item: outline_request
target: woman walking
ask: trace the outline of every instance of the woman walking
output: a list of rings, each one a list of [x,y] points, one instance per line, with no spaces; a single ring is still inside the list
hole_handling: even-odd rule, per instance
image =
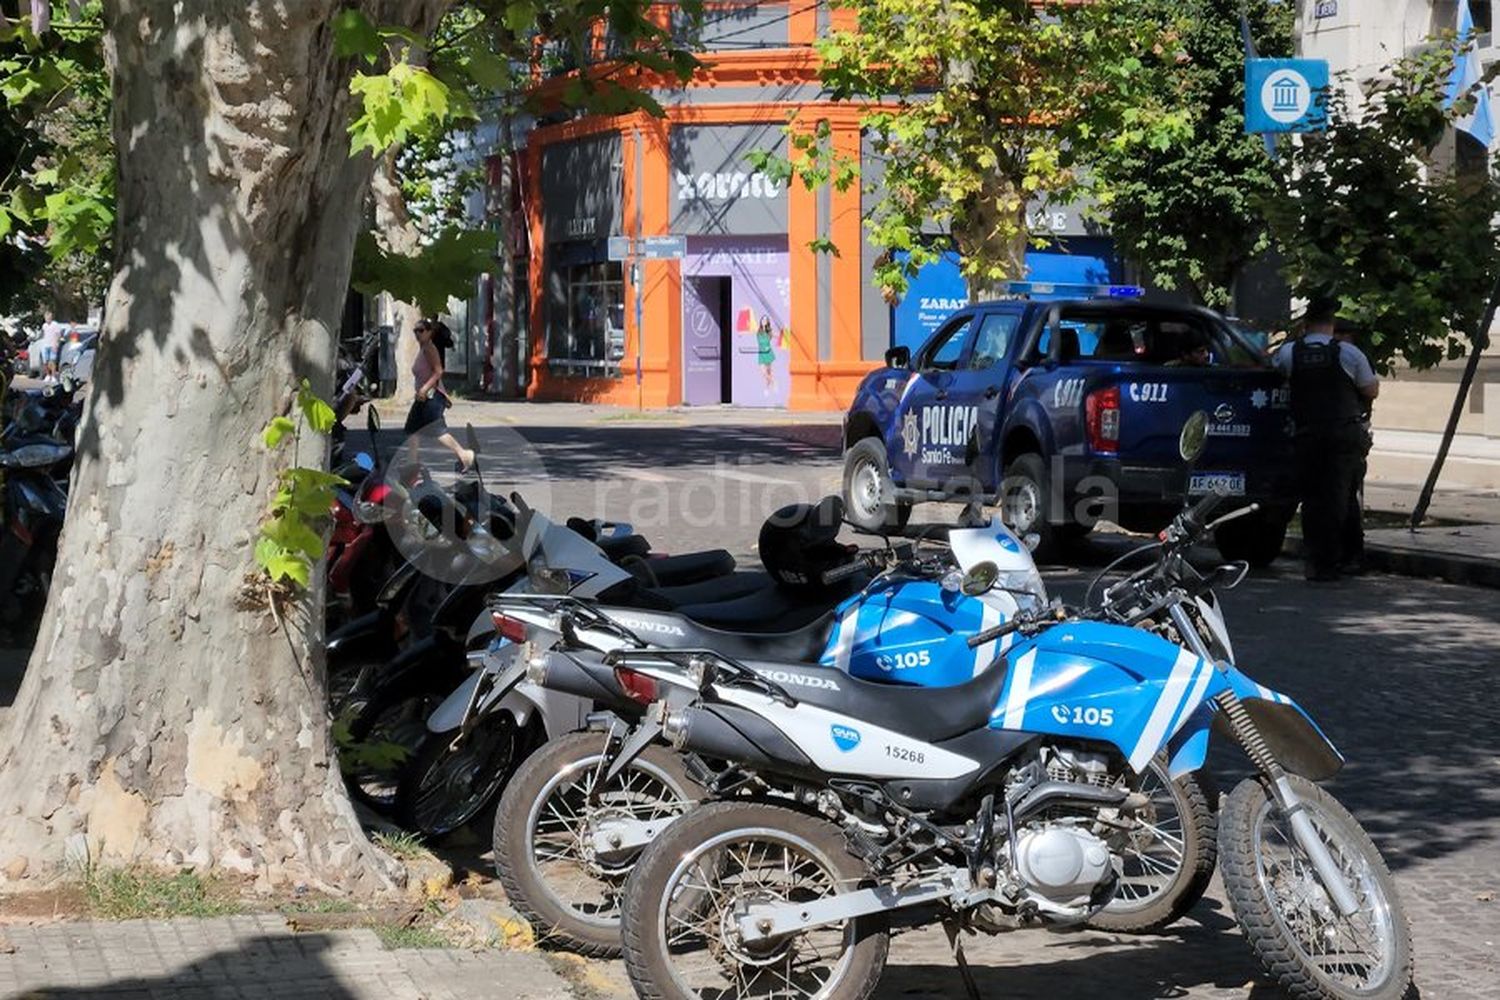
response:
[[[419,343],[419,351],[412,367],[415,386],[415,397],[405,422],[404,432],[408,435],[414,459],[418,438],[434,438],[456,456],[458,472],[462,473],[472,469],[475,457],[474,452],[460,444],[448,430],[444,413],[451,404],[442,382],[444,373],[443,352],[453,345],[452,333],[442,321],[423,319],[416,324],[413,332]]]

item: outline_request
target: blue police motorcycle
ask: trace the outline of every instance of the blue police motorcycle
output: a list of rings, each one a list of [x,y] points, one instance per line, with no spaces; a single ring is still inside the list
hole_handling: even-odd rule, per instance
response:
[[[845,676],[916,689],[963,685],[989,668],[1016,640],[1012,633],[970,649],[968,637],[1046,603],[1046,589],[1026,546],[997,520],[989,526],[949,530],[945,546],[887,545],[819,573],[827,585],[862,575],[867,584],[823,618],[797,633],[752,636],[705,629],[683,615],[599,607],[565,599],[496,597],[491,606],[513,623],[528,622],[531,657],[540,648],[615,650],[678,647],[675,656],[686,663],[696,646],[755,660],[791,659],[832,669],[811,674],[771,669],[770,680],[837,689]],[[593,955],[618,954],[618,897],[638,851],[712,785],[721,796],[745,792],[702,758],[685,759],[657,745],[660,726],[643,712],[662,692],[648,681],[622,689],[612,665],[582,657],[545,658],[532,683],[549,693],[579,697],[612,712],[610,737],[587,731],[552,740],[524,762],[509,782],[496,814],[496,865],[510,902],[551,938]],[[1117,931],[1151,931],[1175,921],[1202,897],[1215,869],[1217,792],[1196,774],[1168,777],[1165,756],[1134,773],[1119,759],[1061,748],[1048,764],[1056,780],[1123,789],[1122,797],[1099,808],[1100,830],[1123,860],[1115,897],[1090,920],[1094,926]],[[966,574],[983,576],[984,588],[961,587]],[[783,568],[767,557],[767,567],[775,575]],[[808,575],[802,564],[786,575]]]
[[[1310,717],[1289,697],[1259,684],[1213,650],[1193,616],[1194,597],[1219,581],[1188,566],[1185,551],[1215,527],[1210,517],[1223,498],[1211,495],[1178,517],[1164,534],[1156,562],[1110,588],[1102,610],[1031,609],[967,638],[972,649],[1016,636],[999,665],[958,686],[902,692],[849,680],[835,688],[800,683],[808,667],[750,662],[702,650],[688,663],[657,650],[619,650],[609,655],[628,688],[649,679],[661,691],[660,728],[675,749],[728,763],[722,774],[775,792],[701,805],[672,822],[641,852],[627,884],[621,926],[627,970],[639,995],[666,999],[698,996],[864,998],[875,989],[884,967],[891,925],[943,924],[971,996],[978,996],[958,935],[1083,924],[1109,904],[1120,883],[1122,856],[1101,827],[1101,808],[1127,803],[1128,787],[1057,779],[1055,761],[1094,757],[1121,761],[1136,774],[1165,752],[1173,775],[1203,767],[1211,730],[1227,732],[1242,746],[1258,772],[1231,791],[1220,818],[1219,853],[1224,884],[1237,922],[1268,973],[1291,996],[1324,1000],[1401,1000],[1412,986],[1411,933],[1389,870],[1357,820],[1317,783],[1336,774],[1344,759]],[[1170,622],[1175,643],[1133,624]],[[964,589],[980,593],[989,583],[971,569]]]

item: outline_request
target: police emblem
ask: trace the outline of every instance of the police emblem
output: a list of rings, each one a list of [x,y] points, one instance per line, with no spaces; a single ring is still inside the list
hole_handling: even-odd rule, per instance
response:
[[[905,454],[909,457],[916,457],[920,444],[920,430],[917,415],[913,413],[907,413],[904,418],[902,433]]]

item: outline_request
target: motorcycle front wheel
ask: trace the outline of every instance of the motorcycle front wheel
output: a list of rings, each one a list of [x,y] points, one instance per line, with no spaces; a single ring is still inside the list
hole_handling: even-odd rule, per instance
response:
[[[1160,931],[1179,920],[1200,900],[1211,883],[1217,860],[1218,792],[1207,772],[1194,772],[1171,780],[1166,755],[1157,755],[1131,789],[1146,798],[1145,806],[1130,812],[1118,812],[1113,818],[1126,824],[1105,839],[1123,865],[1114,896],[1108,905],[1088,921],[1091,926],[1117,933],[1150,933]]]
[[[620,896],[640,849],[600,852],[596,834],[607,833],[610,822],[641,822],[664,828],[691,805],[698,788],[688,779],[680,756],[662,747],[649,747],[612,781],[603,782],[610,763],[604,753],[606,737],[602,733],[579,732],[550,741],[525,760],[507,786],[496,814],[493,840],[497,872],[510,904],[536,927],[539,938],[591,957],[617,957],[620,952]]]
[[[627,884],[621,925],[625,965],[635,991],[645,1000],[683,1000],[705,996],[732,996],[738,999],[818,997],[822,1000],[863,1000],[874,991],[885,965],[890,940],[886,922],[877,916],[845,920],[758,943],[747,943],[739,936],[737,916],[746,906],[771,903],[800,904],[855,890],[867,875],[866,865],[850,852],[843,830],[824,819],[768,803],[726,802],[699,806],[678,819],[643,852]]]
[[[1403,1000],[1412,985],[1412,953],[1410,931],[1393,880],[1377,848],[1353,816],[1329,794],[1305,779],[1288,775],[1288,779],[1359,903],[1359,910],[1348,918],[1338,913],[1311,862],[1293,834],[1289,820],[1258,779],[1245,779],[1229,795],[1220,819],[1221,872],[1233,913],[1266,970],[1290,996],[1307,1000]]]

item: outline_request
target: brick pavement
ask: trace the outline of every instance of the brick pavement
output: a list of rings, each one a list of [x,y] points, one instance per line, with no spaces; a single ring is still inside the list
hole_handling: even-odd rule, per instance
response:
[[[572,996],[567,985],[538,953],[493,951],[481,953],[452,950],[385,950],[372,930],[362,929],[293,935],[278,914],[263,914],[211,919],[68,923],[0,928],[14,952],[0,956],[0,997],[10,1000],[311,1000],[561,1000]]]

